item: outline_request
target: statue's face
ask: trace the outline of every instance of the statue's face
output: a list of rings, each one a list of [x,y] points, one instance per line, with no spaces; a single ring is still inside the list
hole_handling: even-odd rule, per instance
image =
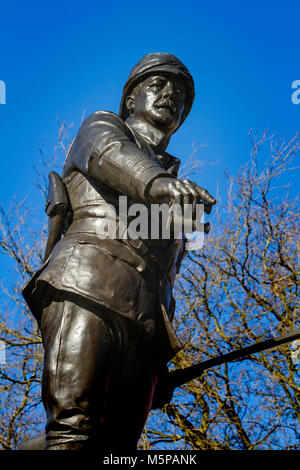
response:
[[[183,81],[175,75],[154,75],[149,77],[139,84],[137,90],[132,99],[127,101],[127,103],[132,115],[164,131],[173,132],[178,126],[180,122],[181,116],[184,110],[186,93]]]

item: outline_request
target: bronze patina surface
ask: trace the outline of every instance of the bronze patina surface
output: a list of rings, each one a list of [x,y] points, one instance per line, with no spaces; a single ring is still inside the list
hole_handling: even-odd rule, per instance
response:
[[[118,212],[119,195],[127,196],[128,206],[137,202],[150,206],[154,203],[168,202],[194,205],[204,203],[208,214],[216,201],[208,192],[191,181],[177,179],[180,160],[165,152],[171,137],[185,120],[191,109],[194,98],[194,81],[186,66],[173,55],[165,53],[154,53],[144,56],[132,70],[124,88],[119,115],[105,111],[96,111],[83,122],[68,154],[61,178],[53,172],[50,176],[47,209],[49,220],[49,234],[44,263],[24,288],[23,294],[40,327],[45,351],[42,393],[47,416],[46,433],[46,450],[135,450],[152,404],[156,386],[166,374],[168,361],[180,350],[181,345],[172,326],[175,304],[172,293],[175,277],[185,252],[185,239],[100,238],[97,229],[97,222],[109,214],[112,207]],[[165,396],[156,396],[154,403],[160,407],[169,398],[167,392]]]

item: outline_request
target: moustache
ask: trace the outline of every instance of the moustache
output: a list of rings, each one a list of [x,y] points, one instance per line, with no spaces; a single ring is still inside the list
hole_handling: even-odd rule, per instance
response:
[[[173,112],[176,112],[176,107],[173,101],[169,99],[165,100],[161,100],[154,104],[158,108],[165,108],[169,109]]]

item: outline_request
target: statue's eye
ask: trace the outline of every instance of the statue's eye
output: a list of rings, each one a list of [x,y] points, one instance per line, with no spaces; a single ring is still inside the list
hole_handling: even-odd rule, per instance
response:
[[[155,82],[153,83],[149,86],[153,89],[156,89],[157,90],[162,88],[163,87],[162,82]]]
[[[177,94],[184,93],[184,88],[178,87],[175,89],[175,93]]]

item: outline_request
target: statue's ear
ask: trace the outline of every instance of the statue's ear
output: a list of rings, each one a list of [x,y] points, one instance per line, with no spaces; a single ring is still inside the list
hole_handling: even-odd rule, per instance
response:
[[[135,100],[134,96],[130,95],[126,97],[126,105],[129,112],[131,115],[134,111],[135,107]]]

